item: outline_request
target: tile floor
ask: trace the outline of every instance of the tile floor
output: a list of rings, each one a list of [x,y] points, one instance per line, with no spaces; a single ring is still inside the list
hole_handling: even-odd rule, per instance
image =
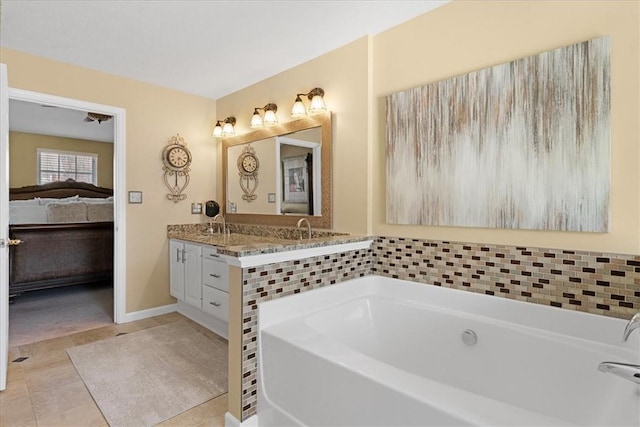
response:
[[[67,355],[66,348],[106,339],[121,333],[128,333],[180,320],[190,321],[177,312],[120,325],[115,324],[69,335],[10,348],[7,388],[0,393],[0,427],[35,426],[58,426],[62,427],[83,426],[104,426],[108,425]],[[164,422],[159,426],[224,426],[224,415],[227,409],[227,395],[224,394]],[[192,321],[193,326],[209,334],[213,334],[201,326]],[[21,362],[11,362],[21,357],[29,357]]]

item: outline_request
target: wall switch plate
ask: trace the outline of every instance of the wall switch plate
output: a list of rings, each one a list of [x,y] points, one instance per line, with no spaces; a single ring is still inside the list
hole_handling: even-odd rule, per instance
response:
[[[142,204],[142,192],[140,191],[129,191],[128,194],[128,200],[130,204]]]
[[[268,203],[275,203],[276,199],[276,194],[274,193],[268,193]]]
[[[202,210],[203,204],[201,203],[191,203],[191,214],[202,214]]]

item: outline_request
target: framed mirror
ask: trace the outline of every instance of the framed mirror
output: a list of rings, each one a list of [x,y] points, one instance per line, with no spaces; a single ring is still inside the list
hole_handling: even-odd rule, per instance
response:
[[[314,228],[330,229],[332,225],[332,142],[331,113],[327,112],[278,125],[264,128],[241,135],[222,139],[223,190],[224,214],[229,222],[267,225],[294,226],[301,217],[306,217]]]

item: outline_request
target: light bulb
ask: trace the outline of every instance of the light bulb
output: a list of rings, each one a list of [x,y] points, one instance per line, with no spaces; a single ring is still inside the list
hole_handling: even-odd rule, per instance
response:
[[[321,112],[326,111],[326,107],[322,96],[317,94],[312,97],[309,109],[309,114],[313,114]]]
[[[262,118],[256,108],[251,119],[250,127],[253,128],[258,128],[263,126],[263,122]]]
[[[291,111],[291,116],[295,118],[306,116],[306,109],[299,95],[297,95]]]
[[[223,129],[221,125],[220,121],[217,121],[213,131],[213,137],[219,138],[220,137],[223,135]]]
[[[230,123],[225,123],[222,129],[222,135],[225,136],[230,136],[235,134],[235,130],[232,124]]]
[[[264,125],[267,126],[272,126],[278,124],[277,116],[276,115],[275,111],[271,110],[267,110],[265,111],[264,120]]]

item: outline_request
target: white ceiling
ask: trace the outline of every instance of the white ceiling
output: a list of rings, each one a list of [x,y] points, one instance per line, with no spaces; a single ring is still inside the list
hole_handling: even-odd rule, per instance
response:
[[[0,44],[5,47],[214,99],[220,98],[369,34],[374,35],[448,2],[416,0],[339,1],[335,0],[293,1],[133,0],[129,1],[29,0],[2,0]]]
[[[164,0],[0,0],[0,45],[4,47],[213,99],[218,99],[367,35],[374,35],[444,4],[450,0],[343,1],[331,0],[266,1]],[[13,103],[9,112],[15,116]],[[70,123],[79,123],[74,117]],[[40,110],[57,110],[51,107]]]
[[[114,120],[104,121],[100,124],[96,121],[90,122],[83,121],[87,116],[87,112],[75,110],[41,105],[41,104],[22,101],[10,99],[9,125],[10,131],[24,132],[37,134],[106,142],[112,143],[114,139]]]

